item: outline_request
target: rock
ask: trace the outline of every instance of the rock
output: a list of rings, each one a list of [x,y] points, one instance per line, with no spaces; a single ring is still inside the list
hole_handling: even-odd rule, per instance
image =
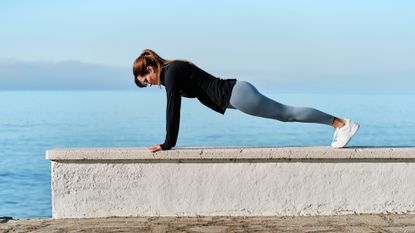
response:
[[[9,216],[0,216],[0,223],[5,223],[9,221],[9,220],[13,220],[13,218]]]

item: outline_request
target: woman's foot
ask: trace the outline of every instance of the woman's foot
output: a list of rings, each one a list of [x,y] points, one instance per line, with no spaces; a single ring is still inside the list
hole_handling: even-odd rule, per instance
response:
[[[346,146],[354,134],[356,133],[360,126],[356,123],[348,119],[341,120],[337,118],[333,121],[333,125],[336,129],[334,133],[333,140],[331,146],[331,147],[336,148],[341,148]],[[336,119],[342,121],[343,125],[342,127],[337,127],[335,126],[339,126],[340,123],[335,123]]]

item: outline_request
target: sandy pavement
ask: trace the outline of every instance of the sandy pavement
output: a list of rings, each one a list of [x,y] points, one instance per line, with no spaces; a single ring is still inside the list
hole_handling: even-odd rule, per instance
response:
[[[384,214],[380,215],[351,215],[329,216],[271,217],[150,217],[118,218],[76,219],[53,220],[51,219],[26,219],[10,220],[5,223],[0,223],[0,232],[362,232],[366,233],[373,232],[415,232],[415,215],[411,214]]]

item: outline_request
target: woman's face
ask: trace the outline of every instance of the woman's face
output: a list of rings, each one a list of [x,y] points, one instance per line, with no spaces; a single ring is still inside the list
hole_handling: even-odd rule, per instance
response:
[[[147,68],[148,74],[147,74],[143,76],[138,76],[137,78],[140,82],[141,83],[147,86],[151,86],[150,87],[153,85],[158,84],[157,75],[156,71],[155,70],[152,66],[147,66]]]

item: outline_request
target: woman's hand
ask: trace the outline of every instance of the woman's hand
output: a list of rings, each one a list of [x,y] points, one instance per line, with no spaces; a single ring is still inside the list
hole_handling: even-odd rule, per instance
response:
[[[155,152],[163,150],[162,149],[160,145],[161,144],[156,144],[156,145],[149,147],[148,148],[149,151],[154,153]]]

